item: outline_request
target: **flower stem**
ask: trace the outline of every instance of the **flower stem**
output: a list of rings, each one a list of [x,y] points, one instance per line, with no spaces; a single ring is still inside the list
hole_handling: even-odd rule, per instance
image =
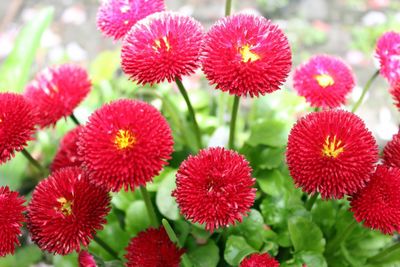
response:
[[[162,219],[162,224],[164,227],[169,237],[172,242],[177,244],[181,249],[183,246],[184,245],[180,244],[179,240],[176,235],[174,231],[169,223],[166,219]],[[185,254],[183,254],[182,257],[182,262],[184,267],[192,267],[193,265],[190,260],[188,256]]]
[[[81,125],[79,121],[74,114],[75,113],[71,113],[70,117],[73,122],[78,126],[80,126]]]
[[[377,78],[379,74],[379,70],[377,70],[370,78],[367,82],[364,88],[360,97],[353,107],[352,110],[353,113],[355,113],[357,109],[358,109],[362,102],[368,90],[370,89],[371,85],[376,78]]]
[[[26,149],[24,149],[21,151],[22,153],[29,162],[34,166],[43,174],[47,173],[46,172],[46,170],[36,159],[35,160],[32,156]]]
[[[148,192],[146,188],[147,187],[141,186],[140,189],[148,214],[151,224],[155,227],[159,227],[159,225],[155,211]]]
[[[226,0],[225,11],[225,16],[229,16],[231,13],[232,4],[232,0]]]
[[[311,210],[319,195],[319,193],[316,193],[314,194],[308,198],[308,199],[305,204],[305,208],[309,211]]]
[[[368,259],[367,258],[367,263],[377,263],[379,262],[386,257],[394,252],[399,251],[400,251],[400,242],[399,242],[385,249],[379,253],[372,257]]]
[[[108,244],[99,237],[98,236],[94,236],[93,240],[106,251],[115,259],[120,260],[120,259],[116,251],[111,248]]]
[[[329,254],[330,254],[336,251],[340,246],[354,230],[358,224],[359,223],[355,220],[349,224],[341,234],[336,236],[327,246],[326,252]]]
[[[240,98],[239,96],[235,96],[233,105],[232,109],[232,113],[231,117],[230,126],[229,143],[228,144],[230,149],[234,149],[235,145],[235,134],[236,122],[238,111]]]
[[[200,150],[202,148],[201,133],[196,119],[195,112],[191,103],[189,97],[185,88],[182,82],[179,78],[176,78],[175,80],[180,92],[182,95],[185,101],[188,108],[189,113],[192,121],[195,133],[197,145]]]

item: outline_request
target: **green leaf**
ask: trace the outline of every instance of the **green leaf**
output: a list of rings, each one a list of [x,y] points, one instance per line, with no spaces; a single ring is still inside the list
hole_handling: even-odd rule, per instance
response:
[[[93,84],[100,84],[101,82],[111,80],[119,67],[120,63],[120,53],[117,49],[116,51],[104,51],[99,54],[93,61],[90,66],[90,76]]]
[[[219,261],[219,249],[218,247],[213,240],[208,240],[207,244],[206,245],[198,246],[189,252],[188,255],[190,258],[192,263],[197,267],[216,267]]]
[[[224,253],[224,257],[225,261],[231,265],[236,266],[241,262],[243,258],[253,253],[257,252],[256,250],[249,245],[243,237],[234,235],[230,235],[226,243],[226,245]]]
[[[260,212],[252,208],[248,216],[244,218],[243,222],[239,224],[235,227],[234,226],[233,231],[237,230],[236,232],[246,238],[247,243],[257,250],[259,250],[261,247],[263,243],[263,234],[259,234],[265,232],[264,227],[264,221],[262,216]]]
[[[0,266],[5,267],[12,267],[16,266],[21,267],[27,267],[31,266],[40,261],[42,257],[42,253],[40,249],[35,245],[30,245],[22,247],[21,247],[17,249],[15,255],[9,255],[0,259]]]
[[[300,261],[308,266],[317,267],[326,267],[328,266],[326,261],[322,254],[316,252],[308,251],[302,251],[304,252],[297,253],[295,257],[295,258],[300,260]]]
[[[288,223],[288,227],[290,235],[294,248],[296,252],[307,251],[311,251],[319,253],[323,253],[325,249],[325,240],[321,231],[317,225],[310,220],[312,219],[297,216],[290,219]]]
[[[170,172],[164,179],[161,183],[158,189],[156,196],[156,204],[161,214],[167,218],[171,220],[177,220],[180,218],[178,206],[174,197],[172,197],[172,191],[176,188],[175,179],[175,172]]]
[[[78,256],[76,252],[71,253],[71,254],[63,256],[59,255],[55,255],[53,258],[53,261],[54,267],[74,267],[78,266]]]
[[[130,233],[134,235],[138,234],[137,233],[146,229],[151,225],[147,211],[144,201],[140,200],[139,200],[132,202],[128,209],[126,213],[126,230]]]
[[[248,144],[252,146],[263,145],[274,147],[281,147],[286,144],[287,136],[285,129],[286,128],[284,123],[280,121],[274,120],[264,120],[253,125],[251,129],[251,133],[250,137],[247,141]]]
[[[22,29],[17,38],[16,42],[12,51],[9,55],[0,69],[0,91],[6,91],[21,92],[23,89],[29,78],[30,70],[32,64],[37,50],[40,44],[41,38],[45,30],[51,22],[54,12],[53,8],[46,8],[36,15],[34,19]]]
[[[284,177],[279,170],[273,169],[275,170],[267,171],[263,171],[257,178],[257,182],[263,192],[269,195],[277,197],[285,194],[287,190],[285,187]]]

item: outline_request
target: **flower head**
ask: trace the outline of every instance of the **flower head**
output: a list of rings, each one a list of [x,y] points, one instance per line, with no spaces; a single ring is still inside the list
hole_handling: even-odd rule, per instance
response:
[[[42,128],[54,124],[63,117],[69,116],[80,102],[84,99],[91,89],[91,83],[89,80],[86,70],[78,66],[66,64],[52,68],[48,68],[39,73],[33,81],[28,84],[25,90],[25,95],[30,102],[35,106],[40,114],[40,119],[38,123]]]
[[[112,37],[116,40],[120,39],[125,36],[128,32],[137,22],[151,14],[165,10],[164,0],[105,0],[99,8],[97,15],[97,27],[107,36]]]
[[[386,32],[378,39],[376,47],[376,54],[380,62],[380,72],[382,76],[383,76],[392,84],[396,82],[400,79],[400,33],[392,32]]]
[[[354,88],[355,83],[353,74],[349,66],[340,59],[335,57],[323,55],[319,55],[313,57],[307,62],[299,66],[296,70],[294,76],[294,87],[300,96],[304,96],[309,103],[314,107],[331,108],[335,108],[345,103],[347,94]]]
[[[190,17],[171,12],[160,12],[149,16],[136,24],[125,37],[122,48],[122,69],[131,79],[143,84],[149,83],[152,84],[161,82],[167,80],[170,82],[185,75],[193,73],[199,66],[199,62],[200,48],[203,36],[203,29],[200,23]]]
[[[23,150],[29,140],[32,140],[32,136],[35,131],[35,126],[38,117],[32,106],[26,100],[22,95],[11,93],[0,93],[0,164],[7,161],[13,157],[15,152]]]
[[[206,224],[206,228],[212,232],[215,228],[223,227],[233,224],[237,221],[241,221],[255,201],[255,189],[251,187],[254,185],[255,181],[251,176],[251,168],[247,160],[241,155],[234,151],[218,147],[201,150],[196,156],[189,156],[181,165],[176,176],[176,183],[177,187],[173,194],[176,199],[182,214],[189,220]]]
[[[126,249],[127,253],[125,257],[128,261],[126,265],[128,267],[151,267],[156,266],[175,267],[179,267],[181,257],[185,250],[178,248],[175,244],[171,242],[164,228],[162,227],[158,229],[151,228],[144,231],[140,232],[136,237],[132,238],[127,248]]]
[[[170,157],[173,150],[173,140],[170,128],[166,120],[159,111],[152,106],[144,102],[129,100],[119,100],[103,106],[92,114],[87,124],[80,135],[78,151],[83,161],[83,165],[90,174],[91,181],[99,185],[104,186],[113,191],[119,191],[123,186],[126,190],[129,188],[133,189],[138,186],[144,185],[159,173]]]
[[[386,165],[395,167],[400,168],[400,130],[397,134],[393,135],[392,140],[388,142],[384,148],[383,152],[383,156],[384,164]]]
[[[24,218],[23,212],[25,211],[24,203],[24,199],[20,197],[17,192],[10,191],[8,187],[0,187],[0,249],[0,257],[4,257],[8,254],[14,254],[15,246],[20,244],[18,238],[21,234],[21,229]]]
[[[359,222],[363,221],[364,226],[381,231],[385,234],[392,234],[395,232],[400,232],[400,169],[381,165],[376,168],[376,170],[367,186],[351,197],[351,210],[354,214],[355,219]]]
[[[361,119],[352,113],[341,110],[332,110],[330,111],[314,112],[302,118],[295,124],[290,133],[288,141],[286,156],[290,173],[297,186],[300,186],[306,193],[315,193],[319,192],[323,198],[342,198],[344,194],[352,194],[364,187],[373,171],[378,158],[378,151],[376,142],[371,133],[370,133]]]
[[[279,267],[279,262],[272,257],[267,253],[255,253],[250,255],[250,256],[246,258],[240,263],[240,267],[262,267],[260,266],[267,267]]]
[[[285,35],[275,24],[261,16],[241,14],[224,18],[217,22],[206,35],[202,51],[202,58],[203,70],[207,78],[211,84],[216,84],[216,88],[240,96],[250,95],[252,97],[266,94],[278,90],[281,85],[285,80],[289,73],[291,68],[291,53],[288,41]]]
[[[80,167],[83,162],[79,159],[78,152],[78,147],[77,143],[79,135],[83,128],[83,126],[78,126],[66,134],[61,141],[60,145],[51,165],[51,171],[53,172],[62,168],[69,167],[74,167],[72,166]]]
[[[97,267],[97,265],[94,258],[90,253],[85,250],[82,250],[79,254],[78,259],[79,263],[79,267]]]
[[[87,246],[97,230],[101,230],[106,222],[105,217],[109,211],[110,198],[107,191],[90,183],[86,175],[80,168],[74,167],[68,167],[55,172],[46,179],[41,181],[36,187],[33,193],[32,199],[28,206],[28,221],[27,225],[32,239],[42,250],[63,255],[80,250],[81,245]]]

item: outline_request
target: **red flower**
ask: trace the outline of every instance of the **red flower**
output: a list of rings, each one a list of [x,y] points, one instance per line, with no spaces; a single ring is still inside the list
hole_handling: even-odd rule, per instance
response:
[[[95,261],[93,256],[91,254],[84,250],[82,250],[79,254],[78,260],[79,262],[79,266],[82,267],[97,267],[97,265]]]
[[[202,51],[202,56],[203,70],[211,84],[216,84],[216,88],[240,96],[244,96],[248,94],[252,97],[266,94],[278,90],[281,85],[285,80],[291,68],[291,52],[287,38],[277,25],[271,23],[271,21],[260,16],[241,14],[220,19],[210,30],[206,36]]]
[[[341,104],[345,104],[346,96],[355,86],[354,76],[349,66],[343,61],[341,59],[325,55],[313,56],[308,62],[307,62],[299,66],[296,70],[294,76],[294,87],[300,96],[304,96],[309,103],[314,107],[333,108],[339,107]]]
[[[25,202],[23,198],[19,196],[17,192],[10,191],[8,187],[0,187],[0,249],[0,257],[4,257],[8,254],[13,254],[15,250],[15,246],[20,244],[18,238],[21,234],[21,229],[24,218],[23,212],[25,211],[24,202]]]
[[[351,197],[351,210],[354,214],[355,219],[359,222],[363,222],[366,227],[378,230],[385,234],[392,234],[395,232],[400,232],[400,169],[381,165],[376,168],[376,170],[367,186]]]
[[[87,246],[97,230],[101,230],[106,222],[105,217],[109,211],[110,198],[107,191],[90,183],[85,173],[80,169],[76,167],[68,167],[55,172],[46,179],[41,181],[36,187],[33,193],[32,199],[28,206],[28,227],[32,239],[42,250],[63,255],[80,250],[81,245]]]
[[[400,132],[396,133],[398,134],[393,135],[392,140],[386,144],[386,145],[383,151],[383,156],[384,164],[386,165],[395,167],[400,168]]]
[[[394,101],[394,103],[399,110],[400,110],[400,80],[393,85],[390,91],[391,94]]]
[[[176,183],[177,187],[173,194],[176,199],[182,213],[187,219],[192,221],[206,224],[206,228],[212,232],[214,229],[227,226],[241,220],[247,213],[254,202],[256,189],[252,188],[255,182],[251,175],[251,168],[245,158],[241,155],[234,151],[218,147],[201,150],[197,156],[189,156],[181,165],[177,173]]]
[[[373,171],[378,158],[378,151],[376,142],[372,135],[365,126],[364,122],[358,117],[352,113],[341,110],[332,110],[330,111],[314,112],[300,119],[294,126],[290,132],[286,154],[287,158],[287,162],[291,175],[297,186],[300,186],[305,192],[313,194],[319,192],[323,198],[342,198],[344,194],[352,194],[364,187],[369,180],[369,176]]]
[[[199,60],[200,48],[203,36],[203,29],[200,23],[189,17],[170,12],[161,12],[149,16],[136,24],[125,37],[122,48],[122,69],[132,79],[142,84],[151,83],[149,84],[159,83],[167,80],[170,82],[185,75],[192,74],[199,66]]]
[[[267,267],[278,267],[280,266],[279,262],[272,257],[267,253],[262,253],[264,254],[259,253],[255,253],[250,255],[250,256],[246,258],[240,263],[240,267],[262,267],[260,266]]]
[[[125,257],[128,261],[126,264],[127,267],[153,267],[157,266],[168,267],[178,267],[180,263],[180,259],[185,250],[178,248],[175,244],[171,242],[164,228],[162,227],[158,229],[148,229],[139,233],[136,237],[132,238],[127,248],[126,249],[127,253]]]
[[[91,89],[91,82],[89,81],[87,71],[78,66],[70,65],[66,64],[51,68],[46,69],[39,73],[33,81],[26,87],[25,92],[26,96],[38,110],[40,114],[40,119],[38,124],[42,127],[45,127],[54,124],[63,117],[69,116],[80,102],[84,99]]]
[[[140,20],[154,13],[165,10],[164,0],[105,0],[99,8],[97,15],[97,27],[107,36],[112,37],[116,40],[120,39],[125,36],[132,27],[134,25]]]
[[[54,158],[50,168],[52,173],[53,172],[62,168],[69,167],[80,167],[83,162],[79,159],[78,152],[78,147],[77,143],[79,135],[83,128],[83,126],[80,126],[70,131],[65,135],[61,141],[59,148]]]
[[[173,140],[170,127],[165,119],[157,109],[144,102],[129,100],[119,100],[104,106],[91,115],[87,124],[81,134],[78,145],[79,147],[78,151],[82,158],[83,164],[89,173],[92,181],[98,185],[105,186],[110,190],[117,191],[124,187],[126,191],[129,188],[133,189],[139,186],[144,185],[160,172],[170,157],[173,150]]]
[[[32,107],[25,99],[22,95],[11,93],[0,93],[0,164],[5,162],[12,158],[15,152],[23,150],[29,140],[32,140],[32,136],[35,131],[35,125],[37,120],[37,116]]]
[[[396,82],[400,79],[400,33],[392,32],[386,32],[378,39],[376,47],[376,54],[380,62],[381,67],[380,70],[381,75],[383,76],[392,84]]]

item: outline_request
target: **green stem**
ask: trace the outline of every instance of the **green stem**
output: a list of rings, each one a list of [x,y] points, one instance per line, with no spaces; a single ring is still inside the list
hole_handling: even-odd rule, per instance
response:
[[[155,211],[148,192],[146,188],[143,186],[141,186],[140,189],[148,214],[150,221],[153,226],[157,228],[159,227],[159,225]]]
[[[364,98],[366,94],[370,88],[374,80],[378,77],[379,73],[379,70],[377,70],[371,77],[367,82],[364,88],[360,97],[353,107],[352,110],[353,113],[357,112],[356,111],[359,107],[363,101]]]
[[[170,239],[173,243],[176,243],[181,249],[183,246],[183,244],[180,244],[179,240],[176,235],[174,231],[169,223],[166,219],[162,219],[162,224],[164,227]],[[192,267],[193,265],[190,260],[186,254],[182,255],[182,262],[184,267]]]
[[[189,114],[191,118],[193,125],[195,133],[197,145],[200,150],[202,148],[201,133],[196,119],[195,112],[191,103],[189,97],[185,88],[181,80],[177,78],[175,80],[180,92],[182,95],[185,101],[188,108]]]
[[[236,123],[239,105],[240,98],[239,96],[235,96],[233,105],[232,110],[230,125],[229,142],[228,144],[230,149],[234,149],[235,145],[235,133]]]
[[[24,149],[21,151],[22,153],[29,162],[33,165],[43,174],[47,173],[46,172],[46,170],[36,159],[35,160],[32,156],[26,149]]]
[[[358,223],[355,219],[353,222],[349,224],[346,228],[341,234],[336,236],[327,246],[326,252],[329,254],[330,254],[336,251],[340,246],[348,237],[351,234],[358,224]]]
[[[225,16],[229,16],[231,13],[232,4],[232,0],[226,0],[225,11]]]
[[[308,198],[307,202],[305,204],[305,208],[309,211],[311,210],[319,195],[319,193],[316,193],[314,194]]]
[[[71,113],[70,117],[73,122],[78,126],[80,126],[81,125],[79,121],[74,114],[75,113]]]
[[[400,249],[400,242],[398,242],[382,251],[374,256],[368,259],[367,258],[367,263],[375,263],[379,262],[386,257],[396,251],[399,251]]]
[[[97,236],[94,236],[93,240],[106,251],[115,259],[120,260],[120,259],[116,251],[111,248],[107,243]]]

